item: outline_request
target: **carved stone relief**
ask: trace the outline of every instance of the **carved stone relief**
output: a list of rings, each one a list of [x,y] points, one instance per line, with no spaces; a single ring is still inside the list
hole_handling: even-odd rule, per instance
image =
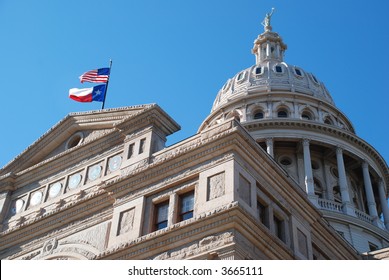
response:
[[[207,198],[208,201],[219,197],[225,194],[225,173],[224,172],[208,177],[207,190],[208,197]]]
[[[234,235],[230,232],[226,232],[219,235],[209,236],[202,239],[191,244],[185,245],[185,246],[175,250],[167,251],[161,254],[154,257],[155,260],[176,259],[183,259],[191,257],[208,251],[212,251],[223,246],[227,244],[232,244],[234,241]]]
[[[128,210],[120,213],[119,224],[117,234],[118,235],[124,234],[129,232],[133,229],[135,213],[135,208],[132,208]]]

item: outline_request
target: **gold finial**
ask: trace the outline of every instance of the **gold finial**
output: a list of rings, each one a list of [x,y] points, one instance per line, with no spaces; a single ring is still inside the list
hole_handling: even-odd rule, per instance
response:
[[[266,13],[265,19],[263,20],[262,24],[264,27],[265,31],[272,30],[271,23],[271,18],[275,10],[275,8],[272,8],[271,12],[270,13]]]

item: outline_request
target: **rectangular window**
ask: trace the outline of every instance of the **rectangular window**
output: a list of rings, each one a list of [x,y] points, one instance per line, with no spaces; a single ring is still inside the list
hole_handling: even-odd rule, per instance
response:
[[[277,73],[282,73],[283,71],[282,72],[282,67],[280,66],[276,66],[275,69]]]
[[[182,221],[189,219],[193,217],[194,205],[194,191],[191,191],[180,196],[180,203],[179,216],[179,220]]]
[[[250,206],[251,206],[251,185],[249,181],[244,177],[241,174],[239,177],[239,197],[244,201]]]
[[[265,226],[269,228],[269,225],[267,216],[268,210],[267,212],[267,207],[262,203],[258,200],[257,201],[257,205],[258,217],[261,223],[265,225]]]
[[[299,229],[297,229],[297,233],[298,249],[301,254],[306,258],[308,258],[308,251],[307,236]]]
[[[274,214],[273,218],[274,224],[274,232],[277,237],[283,241],[285,241],[284,225],[284,221],[276,216]]]
[[[165,201],[165,202],[155,205],[155,219],[154,228],[155,230],[159,230],[167,227],[168,225],[168,215],[169,205],[169,201]]]
[[[258,75],[262,73],[262,68],[261,67],[257,67],[256,70],[256,74]]]
[[[143,153],[145,148],[145,143],[146,139],[144,138],[145,139],[141,139],[140,142],[139,150],[139,154]]]
[[[128,157],[126,158],[130,159],[133,155],[134,151],[134,144],[130,144],[129,146],[128,153]]]

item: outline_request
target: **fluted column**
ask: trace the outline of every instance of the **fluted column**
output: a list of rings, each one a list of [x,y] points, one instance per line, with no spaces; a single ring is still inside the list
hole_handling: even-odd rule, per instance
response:
[[[270,156],[274,158],[273,140],[273,138],[267,138],[266,140],[267,152]]]
[[[380,202],[384,218],[384,223],[387,230],[389,230],[389,211],[388,202],[386,198],[385,191],[385,185],[383,179],[380,179],[379,184],[379,194]]]
[[[372,186],[369,172],[369,168],[368,163],[364,161],[362,164],[363,175],[365,191],[366,195],[369,212],[370,216],[372,216],[375,222],[376,225],[377,223],[378,215]]]
[[[313,177],[311,160],[310,151],[309,144],[310,146],[310,140],[308,139],[303,139],[302,145],[303,145],[304,168],[305,174],[305,185],[306,191],[311,202],[317,206],[318,206],[318,198],[315,194],[314,189],[314,182]]]
[[[350,198],[349,191],[344,163],[343,154],[343,149],[337,146],[336,151],[337,165],[338,169],[339,181],[339,185],[341,194],[343,209],[344,213],[350,215],[355,216],[355,211],[353,206],[351,203]]]

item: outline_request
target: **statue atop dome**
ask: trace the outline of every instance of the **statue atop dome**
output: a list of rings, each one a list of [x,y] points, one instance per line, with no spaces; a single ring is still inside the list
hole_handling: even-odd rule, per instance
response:
[[[271,18],[273,14],[275,9],[273,7],[270,13],[266,13],[265,17],[262,23],[262,24],[264,27],[265,31],[269,31],[272,30],[271,23]]]

